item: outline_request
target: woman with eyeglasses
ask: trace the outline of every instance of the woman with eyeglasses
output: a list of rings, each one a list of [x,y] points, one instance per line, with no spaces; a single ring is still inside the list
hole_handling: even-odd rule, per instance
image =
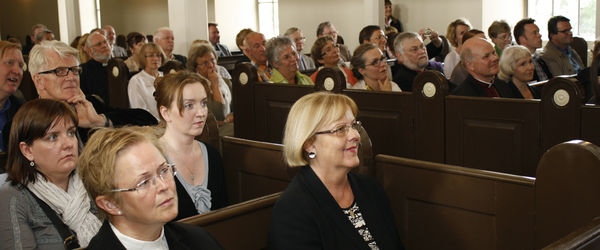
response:
[[[370,43],[376,45],[383,53],[386,58],[390,58],[389,54],[394,54],[388,51],[387,42],[387,38],[384,32],[380,26],[374,25],[368,25],[363,28],[359,33],[359,44]]]
[[[105,220],[101,228],[91,241],[87,249],[222,249],[218,242],[205,230],[201,227],[171,222],[176,217],[178,210],[178,199],[174,178],[175,170],[173,165],[168,163],[163,154],[158,143],[148,127],[126,127],[118,129],[101,129],[94,133],[90,138],[79,160],[79,174],[87,191],[98,207],[100,216]]]
[[[287,165],[301,168],[278,200],[273,209],[269,237],[269,246],[274,249],[403,249],[394,221],[389,202],[382,188],[373,178],[353,173],[351,170],[359,165],[358,153],[361,127],[360,122],[356,121],[357,107],[353,100],[344,95],[325,92],[317,92],[302,97],[292,106],[287,119],[284,136],[284,157]]]
[[[320,70],[325,67],[334,68],[336,67],[341,70],[344,75],[346,80],[346,85],[348,89],[358,81],[355,77],[350,69],[343,63],[341,59],[339,45],[335,43],[335,42],[331,36],[324,36],[317,39],[313,45],[311,49],[311,55],[315,62],[317,69],[311,76],[312,81],[316,83],[316,77]]]
[[[130,105],[131,108],[138,108],[143,109],[149,112],[158,120],[160,119],[156,104],[154,97],[155,88],[154,86],[154,82],[157,77],[162,77],[163,73],[159,71],[159,67],[166,61],[166,57],[161,47],[154,43],[148,43],[143,45],[138,54],[138,61],[140,62],[140,66],[143,70],[136,74],[130,79],[128,87],[128,93]]]
[[[191,47],[188,55],[187,66],[188,70],[198,73],[208,80],[208,86],[207,90],[208,96],[207,102],[208,108],[214,115],[220,128],[219,128],[221,136],[228,131],[230,131],[228,134],[232,135],[234,118],[232,111],[232,103],[231,82],[227,79],[223,78],[219,72],[217,63],[218,55],[213,46],[209,43],[197,43]]]
[[[169,74],[156,83],[156,100],[161,116],[160,127],[164,128],[164,132],[159,139],[169,163],[175,163],[178,167],[178,174],[176,179],[179,207],[179,213],[176,219],[185,218],[227,206],[227,198],[224,177],[224,171],[221,157],[218,151],[209,145],[196,140],[196,136],[200,135],[205,128],[208,110],[207,98],[208,80],[196,73],[182,71],[175,74]]]
[[[86,191],[76,169],[80,146],[76,130],[78,123],[77,116],[71,107],[64,102],[50,99],[35,99],[24,104],[15,115],[10,132],[7,165],[8,180],[0,187],[0,238],[3,248],[12,249],[71,249],[86,246],[102,225],[96,214],[96,208]]]
[[[267,42],[265,50],[269,64],[273,66],[270,82],[278,83],[304,85],[315,85],[311,78],[299,71],[298,62],[298,55],[296,51],[295,46],[291,40],[287,37],[274,37]]]
[[[500,59],[504,49],[512,44],[512,36],[511,32],[510,27],[503,19],[499,21],[494,21],[488,29],[488,35],[494,44],[494,48],[497,54]]]
[[[401,90],[397,84],[390,80],[390,75],[388,72],[387,60],[381,51],[376,45],[369,43],[364,43],[355,49],[351,60],[352,70],[355,76],[359,81],[354,85],[348,88],[353,89],[357,89],[381,91],[395,91],[400,92]]]

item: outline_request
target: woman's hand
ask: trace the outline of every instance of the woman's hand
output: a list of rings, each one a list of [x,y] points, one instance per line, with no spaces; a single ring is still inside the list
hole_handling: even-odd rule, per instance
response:
[[[383,80],[378,80],[378,84],[379,90],[384,91],[392,91],[392,86],[388,76],[386,72],[386,78],[382,81]]]
[[[212,96],[214,101],[224,104],[225,104],[225,101],[219,88],[219,76],[215,69],[209,72],[208,73],[208,78],[211,82],[211,87],[210,85]]]

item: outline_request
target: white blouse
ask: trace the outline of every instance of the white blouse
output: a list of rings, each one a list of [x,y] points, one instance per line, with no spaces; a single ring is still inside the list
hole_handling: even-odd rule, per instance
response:
[[[128,85],[128,92],[130,107],[143,109],[147,111],[153,115],[157,120],[160,120],[160,116],[157,109],[157,104],[154,95],[155,90],[154,83],[155,77],[143,70],[131,78]],[[159,77],[163,76],[163,72],[159,72]]]

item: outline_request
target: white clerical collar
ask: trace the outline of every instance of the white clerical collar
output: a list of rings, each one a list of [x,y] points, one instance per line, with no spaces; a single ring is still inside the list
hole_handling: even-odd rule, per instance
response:
[[[151,241],[145,241],[136,239],[121,233],[113,224],[109,222],[111,228],[118,239],[125,248],[129,250],[157,249],[158,250],[167,250],[169,249],[164,232],[164,226],[161,230],[161,233],[157,240]]]
[[[474,79],[484,84],[488,85],[488,88],[491,88],[493,84],[493,79],[492,82],[487,82],[479,79],[473,76]]]

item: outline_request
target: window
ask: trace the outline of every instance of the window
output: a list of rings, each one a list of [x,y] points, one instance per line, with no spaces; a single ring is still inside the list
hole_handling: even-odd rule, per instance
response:
[[[268,38],[278,36],[279,32],[278,13],[278,0],[258,0],[258,12],[259,32],[263,33],[267,39]]]
[[[574,36],[582,37],[588,41],[594,41],[596,37],[596,0],[528,0],[528,16],[536,19],[536,22],[539,27],[544,40],[548,39],[547,22],[552,16],[561,15],[569,18]]]

